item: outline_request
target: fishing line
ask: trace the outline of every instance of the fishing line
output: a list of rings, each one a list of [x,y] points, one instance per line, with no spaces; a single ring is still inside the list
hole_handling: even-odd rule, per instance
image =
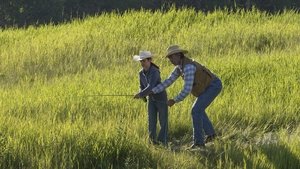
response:
[[[135,95],[123,94],[116,95],[110,94],[98,94],[96,95],[87,95],[75,96],[78,97],[130,97],[128,96],[132,97]]]

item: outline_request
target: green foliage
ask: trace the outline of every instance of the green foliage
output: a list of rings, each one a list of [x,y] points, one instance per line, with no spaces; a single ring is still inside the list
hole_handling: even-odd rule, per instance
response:
[[[234,12],[220,10],[206,14],[190,9],[173,10],[165,12],[143,10],[139,12],[127,11],[121,15],[117,13],[108,13],[95,17],[90,17],[85,20],[75,20],[71,23],[59,25],[45,25],[38,28],[32,27],[21,29],[10,28],[0,31],[0,168],[299,168],[300,154],[299,148],[300,144],[300,108],[299,84],[300,64],[300,15],[289,10],[281,14],[272,15],[256,10],[249,12],[242,10]],[[222,80],[224,89],[207,111],[220,137],[212,145],[208,145],[208,153],[188,152],[183,150],[192,140],[192,132],[190,112],[194,99],[191,95],[183,101],[170,108],[169,121],[170,148],[150,146],[147,139],[147,117],[146,106],[142,101],[134,100],[130,97],[108,97],[100,96],[105,94],[120,95],[135,94],[138,90],[138,72],[141,66],[132,60],[132,56],[140,50],[151,50],[155,55],[154,62],[160,66],[162,78],[166,78],[174,67],[164,58],[166,47],[176,43],[189,51],[189,56],[204,64],[218,75]],[[182,87],[182,81],[179,80],[167,90],[170,98],[174,97]]]
[[[199,11],[213,11],[217,9],[227,9],[234,10],[243,9],[250,10],[254,7],[263,11],[267,11],[272,13],[281,12],[287,9],[299,10],[300,2],[293,0],[267,0],[263,1],[259,0],[110,0],[108,1],[100,0],[36,0],[27,1],[21,0],[22,1],[12,0],[2,0],[0,3],[0,27],[23,27],[23,26],[27,27],[31,25],[41,25],[49,23],[54,23],[54,24],[72,20],[76,18],[84,18],[87,16],[93,16],[101,14],[105,12],[117,11],[122,13],[132,9],[146,9],[167,11],[175,7],[180,8],[184,7],[193,8]]]

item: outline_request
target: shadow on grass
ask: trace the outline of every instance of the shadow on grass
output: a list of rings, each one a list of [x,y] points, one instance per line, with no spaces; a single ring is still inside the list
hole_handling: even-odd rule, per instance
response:
[[[242,168],[246,166],[246,168],[254,168],[253,160],[252,159],[247,157],[245,154],[244,150],[240,147],[239,147],[232,143],[228,144],[224,144],[224,147],[219,148],[212,146],[207,146],[208,148],[208,152],[206,153],[199,153],[199,155],[204,158],[199,158],[199,162],[203,164],[208,168]]]
[[[251,145],[243,140],[228,140],[227,139],[228,143],[224,142],[222,145],[222,142],[217,143],[218,147],[214,147],[214,146],[209,149],[209,153],[205,154],[199,154],[204,158],[199,158],[199,162],[206,165],[207,168],[219,168],[220,166],[223,168],[231,167],[246,168],[264,168],[272,166],[276,169],[296,169],[300,168],[300,158],[292,152],[286,145],[278,144]],[[267,161],[265,161],[263,157],[266,157]]]
[[[191,128],[190,126],[186,126],[180,125],[182,126],[176,126],[176,129],[169,132],[169,146],[172,151],[177,152],[181,151],[182,150],[188,145],[192,142],[192,133]]]
[[[300,168],[300,158],[291,152],[287,146],[279,144],[272,144],[268,145],[264,145],[260,147],[263,152],[266,156],[267,158],[273,165],[276,169],[295,169]]]

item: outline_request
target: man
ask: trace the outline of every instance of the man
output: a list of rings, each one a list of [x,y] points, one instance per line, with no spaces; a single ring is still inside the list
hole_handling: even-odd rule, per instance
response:
[[[216,97],[220,92],[222,88],[222,84],[220,79],[214,74],[209,70],[197,62],[190,59],[185,55],[189,51],[181,49],[178,45],[171,45],[167,50],[167,54],[166,56],[175,67],[175,68],[169,77],[164,81],[151,90],[154,94],[160,92],[164,90],[168,87],[181,75],[184,80],[184,86],[180,93],[173,99],[169,99],[167,103],[170,107],[179,102],[185,99],[188,94],[190,93],[196,97],[197,97],[192,107],[193,134],[193,145],[189,148],[193,149],[200,148],[205,148],[205,142],[212,141],[215,137],[215,131],[211,122],[206,114],[205,110]],[[207,136],[205,141],[203,130]]]

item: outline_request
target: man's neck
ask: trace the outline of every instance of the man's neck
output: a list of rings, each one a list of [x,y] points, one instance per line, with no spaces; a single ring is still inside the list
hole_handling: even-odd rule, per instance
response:
[[[180,61],[180,62],[179,66],[182,67],[183,67],[183,60],[185,59],[181,58]]]

